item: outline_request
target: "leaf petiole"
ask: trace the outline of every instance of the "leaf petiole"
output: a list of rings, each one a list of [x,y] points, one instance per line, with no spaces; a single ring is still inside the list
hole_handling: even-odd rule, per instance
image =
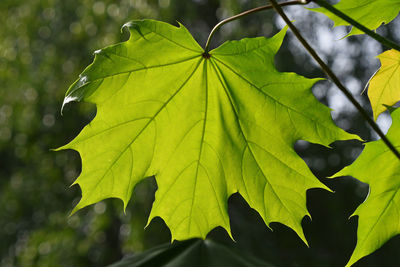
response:
[[[221,21],[217,24],[214,27],[211,31],[206,42],[204,50],[204,55],[208,55],[210,43],[211,43],[212,38],[217,30],[225,24],[243,17],[250,14],[265,10],[272,9],[272,5],[265,5],[259,7],[248,10],[228,18]],[[293,0],[295,1],[290,1],[281,3],[279,4],[280,6],[299,5],[303,5],[307,4],[312,0]]]

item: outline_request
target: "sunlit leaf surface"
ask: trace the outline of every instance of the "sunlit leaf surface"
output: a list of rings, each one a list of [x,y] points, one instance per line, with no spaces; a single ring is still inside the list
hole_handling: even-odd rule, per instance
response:
[[[344,176],[352,176],[370,185],[370,191],[364,203],[360,205],[353,215],[359,216],[358,225],[358,238],[356,247],[350,260],[346,266],[350,266],[361,258],[373,252],[381,246],[392,237],[400,233],[400,161],[381,140],[366,143],[365,149],[353,164],[345,168],[335,175],[335,177]],[[396,109],[392,114],[393,123],[387,134],[388,139],[400,150],[400,110]]]
[[[399,13],[400,9],[400,0],[342,0],[337,4],[333,6],[345,14],[368,28],[374,30],[381,26],[384,22],[386,24],[393,20]],[[315,8],[309,10],[320,12],[324,14],[334,21],[334,26],[350,25],[349,23],[333,14],[327,10],[323,8]],[[358,29],[353,27],[349,34],[350,35],[363,34],[363,32]]]
[[[392,106],[400,100],[400,52],[396,50],[392,49],[385,52],[378,56],[381,62],[381,68],[377,72],[371,79],[368,91],[368,95],[370,100],[375,121],[379,115],[386,110],[385,105]]]
[[[263,37],[227,42],[210,52],[210,57],[203,55],[203,51],[184,26],[177,27],[161,22],[146,20],[129,22],[126,26],[132,35],[128,41],[97,51],[93,64],[89,66],[67,92],[64,103],[80,99],[97,105],[97,115],[72,142],[63,147],[78,150],[82,159],[82,173],[75,182],[82,188],[82,198],[74,211],[106,198],[116,197],[122,199],[126,207],[136,183],[148,176],[155,175],[158,187],[149,220],[159,215],[170,228],[173,239],[186,239],[192,237],[205,237],[209,231],[220,225],[231,233],[227,209],[227,200],[234,192],[239,192],[253,209],[258,211],[266,223],[280,222],[292,228],[305,241],[300,221],[308,213],[306,207],[306,189],[325,186],[316,179],[302,159],[295,152],[293,146],[297,140],[302,139],[327,146],[333,141],[357,138],[335,126],[330,116],[330,109],[318,102],[311,92],[311,88],[318,79],[307,79],[293,73],[279,73],[274,67],[274,56],[280,46],[285,34],[285,30],[269,39]]]

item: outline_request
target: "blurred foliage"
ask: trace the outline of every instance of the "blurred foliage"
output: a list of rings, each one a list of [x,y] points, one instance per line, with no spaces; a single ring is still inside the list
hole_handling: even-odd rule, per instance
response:
[[[208,239],[204,240],[196,239],[190,239],[185,241],[175,242],[172,244],[164,244],[153,248],[142,253],[138,253],[134,255],[124,258],[120,261],[113,264],[108,267],[163,267],[167,266],[172,267],[185,267],[189,266],[194,267],[219,267],[223,266],[236,267],[275,267],[252,256],[249,256],[242,251],[229,247],[220,244]]]
[[[125,214],[119,200],[107,200],[87,208],[70,217],[69,213],[81,196],[78,186],[68,187],[80,173],[80,157],[73,151],[55,153],[49,150],[70,141],[95,114],[95,108],[89,104],[69,104],[61,117],[60,110],[65,91],[92,59],[91,53],[100,48],[127,39],[126,33],[122,34],[118,31],[124,23],[132,19],[149,18],[158,19],[175,24],[179,20],[191,31],[200,44],[204,43],[211,28],[220,20],[244,10],[264,4],[266,1],[202,0],[183,1],[175,0],[118,0],[114,1],[74,0],[0,0],[0,202],[2,206],[0,216],[0,266],[102,266],[117,261],[123,256],[147,249],[170,239],[169,231],[160,219],[156,219],[144,230],[156,187],[153,179],[142,182],[136,189]],[[304,218],[303,223],[311,248],[307,248],[291,230],[279,224],[272,224],[273,232],[268,229],[257,214],[237,195],[231,197],[229,205],[233,235],[237,243],[232,242],[224,231],[217,229],[210,234],[211,238],[249,252],[278,266],[339,266],[344,264],[355,245],[357,218],[347,219],[368,192],[367,186],[349,178],[331,181],[321,179],[337,193],[315,190],[309,190],[309,209],[314,219]],[[300,27],[328,62],[334,69],[343,70],[343,59],[346,66],[355,66],[339,74],[347,84],[358,81],[354,94],[358,94],[377,66],[365,59],[376,55],[380,52],[368,43],[365,37],[349,38],[344,41],[352,50],[327,49],[316,36],[320,33],[322,18],[314,14],[305,16],[295,7],[290,10]],[[318,177],[326,177],[352,161],[362,149],[360,142],[338,142],[330,149],[300,141],[296,145],[297,150]],[[213,47],[229,38],[239,38],[258,35],[270,35],[277,30],[271,12],[262,12],[227,25],[217,34]],[[322,76],[321,72],[289,36],[277,58],[277,65],[281,71],[295,71],[308,77]],[[360,262],[359,266],[387,266],[400,261],[398,250],[400,240],[396,237],[367,259]],[[367,140],[371,139],[371,133],[355,112],[345,109],[334,116],[338,124],[347,130],[358,133]],[[331,92],[330,83],[324,82],[315,87],[314,93],[325,103],[339,103]],[[383,32],[390,37],[394,30],[394,26]],[[361,96],[359,100],[368,105],[365,97]],[[323,28],[326,33],[331,29]]]

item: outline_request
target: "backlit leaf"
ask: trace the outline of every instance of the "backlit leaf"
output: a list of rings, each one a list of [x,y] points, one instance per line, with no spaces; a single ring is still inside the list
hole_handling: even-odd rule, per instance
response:
[[[371,104],[375,121],[379,115],[387,109],[384,105],[391,106],[397,103],[400,99],[400,52],[396,50],[392,49],[385,52],[378,56],[381,62],[381,67],[371,79],[369,85],[368,94]]]
[[[253,209],[258,211],[266,223],[279,222],[291,227],[305,241],[300,221],[308,213],[306,207],[306,189],[318,187],[325,188],[314,176],[305,163],[296,153],[293,147],[297,140],[302,139],[327,146],[333,141],[358,138],[335,126],[330,116],[330,110],[312,95],[311,88],[318,79],[307,79],[293,73],[279,73],[274,66],[274,56],[280,47],[285,34],[285,30],[269,39],[263,37],[227,42],[210,52],[210,57],[203,55],[203,50],[182,24],[179,28],[165,23],[149,20],[129,22],[126,26],[132,35],[128,41],[98,51],[93,62],[67,92],[65,101],[82,100],[95,103],[97,107],[97,115],[74,140],[64,147],[79,151],[82,159],[82,172],[76,181],[82,189],[82,199],[73,211],[107,198],[114,197],[122,199],[126,207],[135,185],[144,178],[155,175],[158,187],[149,220],[157,216],[161,217],[170,228],[173,239],[186,239],[192,237],[205,237],[209,231],[220,225],[231,233],[227,209],[227,200],[234,192],[239,192]]]
[[[337,4],[333,6],[361,24],[369,29],[374,30],[381,26],[384,22],[386,24],[393,20],[398,14],[400,10],[400,0],[342,0]],[[324,14],[334,21],[334,26],[350,25],[349,23],[335,15],[323,8],[315,8],[310,10],[319,12]],[[349,34],[350,35],[363,34],[363,32],[358,29],[353,27]]]
[[[348,267],[363,257],[373,252],[381,246],[392,237],[400,233],[400,161],[381,140],[367,143],[363,151],[354,163],[337,173],[334,177],[345,176],[352,176],[370,185],[370,192],[366,199],[357,209],[353,215],[359,216],[358,225],[358,238],[356,247],[350,260],[347,265]],[[387,134],[388,139],[400,150],[400,110],[396,109],[392,114],[393,123]]]

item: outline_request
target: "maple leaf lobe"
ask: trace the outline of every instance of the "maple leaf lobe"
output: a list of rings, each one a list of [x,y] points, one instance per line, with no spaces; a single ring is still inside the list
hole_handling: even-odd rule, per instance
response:
[[[393,236],[400,234],[400,211],[397,203],[400,203],[400,164],[399,160],[385,144],[382,140],[367,142],[361,154],[352,164],[346,167],[332,177],[351,176],[365,183],[369,184],[370,188],[369,194],[364,201],[356,210],[352,216],[358,215],[359,219],[358,222],[357,243],[356,247],[349,261],[346,266],[350,266],[362,258],[378,249]],[[397,109],[391,113],[393,123],[386,136],[394,145],[398,149],[400,149],[400,140],[399,136],[400,128],[400,110]]]

